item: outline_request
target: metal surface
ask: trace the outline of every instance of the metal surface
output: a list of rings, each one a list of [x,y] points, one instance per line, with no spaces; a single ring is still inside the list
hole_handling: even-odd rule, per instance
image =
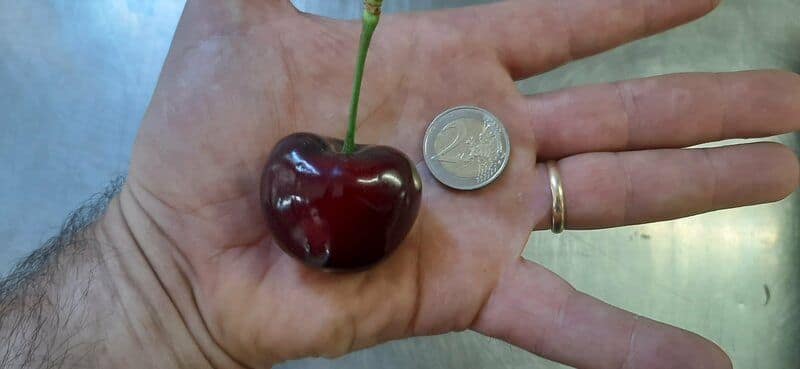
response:
[[[175,0],[85,0],[0,0],[0,237],[0,271],[53,233],[68,211],[75,208],[87,195],[102,188],[112,176],[125,171],[136,128],[155,84],[183,3]],[[781,203],[719,212],[677,221],[603,231],[571,232],[556,237],[547,231],[532,235],[525,256],[552,268],[581,289],[623,308],[698,332],[725,347],[738,368],[797,369],[800,359],[800,203],[797,193]],[[587,83],[686,71],[725,71],[760,68],[800,69],[800,0],[728,0],[709,17],[677,30],[575,63],[518,85],[528,94]],[[305,360],[282,365],[286,368],[552,368],[561,367],[504,344],[469,332],[389,343],[335,360]],[[305,11],[343,18],[356,17],[360,1],[342,0],[295,1]],[[465,5],[476,1],[395,1],[387,1],[386,11]],[[798,151],[797,134],[778,138]]]
[[[477,107],[467,106],[459,106],[447,110],[435,117],[427,129],[423,141],[423,156],[428,168],[437,180],[449,187],[462,190],[474,190],[487,186],[500,176],[508,163],[511,151],[509,136],[501,121],[489,111]]]
[[[551,226],[550,230],[555,234],[560,234],[565,230],[566,224],[566,208],[564,191],[560,174],[557,163],[556,161],[552,160],[546,163],[548,172],[550,186],[550,190],[552,198],[551,207]]]

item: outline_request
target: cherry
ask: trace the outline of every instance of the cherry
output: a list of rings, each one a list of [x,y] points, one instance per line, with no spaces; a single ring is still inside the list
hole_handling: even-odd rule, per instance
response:
[[[396,249],[413,226],[420,206],[421,182],[413,164],[404,153],[390,147],[356,145],[355,137],[359,98],[366,57],[370,42],[379,20],[382,0],[364,0],[363,25],[355,74],[347,135],[344,141],[322,137],[309,133],[295,133],[280,140],[273,149],[263,171],[260,190],[261,202],[271,234],[284,251],[311,266],[333,270],[347,270],[362,269],[377,263]]]
[[[269,157],[263,173],[261,188],[261,199],[268,226],[274,238],[284,251],[311,266],[335,270],[363,269],[383,259],[398,247],[413,225],[419,209],[421,197],[421,183],[414,166],[405,154],[391,147],[357,145],[353,154],[342,153],[342,140],[325,138],[309,133],[295,133],[284,138],[277,143]]]

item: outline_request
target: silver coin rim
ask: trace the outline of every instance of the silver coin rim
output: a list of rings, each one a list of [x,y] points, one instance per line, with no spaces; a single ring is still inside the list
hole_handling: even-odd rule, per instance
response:
[[[435,178],[441,183],[448,187],[459,190],[476,190],[487,186],[496,180],[504,171],[510,159],[511,151],[510,139],[507,131],[502,121],[491,112],[483,108],[475,106],[463,105],[450,108],[437,115],[429,124],[426,130],[423,142],[423,157],[428,169]],[[489,178],[484,181],[474,184],[476,185],[460,186],[449,183],[433,170],[428,158],[428,142],[430,138],[432,128],[437,121],[444,116],[456,110],[475,110],[488,116],[499,124],[502,134],[504,143],[507,149],[507,152],[499,169]]]

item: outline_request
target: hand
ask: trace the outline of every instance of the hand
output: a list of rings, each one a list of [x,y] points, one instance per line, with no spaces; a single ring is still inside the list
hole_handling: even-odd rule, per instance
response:
[[[306,268],[281,252],[266,229],[258,198],[261,169],[275,141],[292,132],[307,131],[343,138],[359,23],[335,21],[298,13],[286,0],[188,2],[155,94],[137,139],[127,186],[120,199],[133,233],[206,357],[216,366],[264,367],[290,359],[319,355],[332,357],[392,339],[470,329],[502,339],[542,356],[582,368],[730,368],[730,361],[718,347],[696,335],[624,312],[579,292],[550,271],[519,258],[532,227],[547,228],[550,198],[546,173],[537,159],[558,159],[567,197],[570,228],[602,228],[681,217],[713,210],[779,200],[798,188],[798,159],[782,145],[763,143],[722,148],[682,150],[677,148],[727,138],[764,136],[797,130],[800,122],[800,77],[784,72],[679,75],[585,87],[529,97],[521,96],[512,82],[694,19],[713,9],[717,1],[509,1],[483,6],[411,15],[385,16],[373,42],[366,72],[358,142],[392,145],[412,157],[424,180],[422,209],[413,231],[393,256],[373,269],[356,274],[330,274]],[[496,113],[507,124],[514,154],[502,178],[476,193],[446,190],[430,176],[421,160],[421,138],[430,119],[445,108],[462,104],[479,105]]]

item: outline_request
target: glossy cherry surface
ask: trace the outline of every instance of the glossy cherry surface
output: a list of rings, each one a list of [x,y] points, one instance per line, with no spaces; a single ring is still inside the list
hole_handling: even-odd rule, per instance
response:
[[[419,209],[421,197],[421,183],[415,168],[406,155],[395,149],[384,146],[358,146],[356,151],[350,154],[342,154],[342,141],[305,133],[295,133],[278,142],[269,157],[261,180],[261,202],[270,231],[283,250],[311,266],[334,270],[362,269],[382,260],[398,247],[413,225]]]

